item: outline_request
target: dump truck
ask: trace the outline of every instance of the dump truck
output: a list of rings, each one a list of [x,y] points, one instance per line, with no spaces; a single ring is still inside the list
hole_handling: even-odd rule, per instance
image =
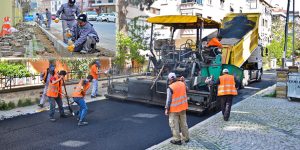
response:
[[[217,85],[206,85],[205,81],[208,77],[212,77],[216,81],[219,77],[223,69],[228,68],[229,74],[233,74],[239,82],[241,88],[248,81],[253,79],[257,80],[261,77],[262,71],[260,61],[261,57],[260,50],[258,43],[258,26],[259,14],[230,14],[225,17],[222,23],[209,19],[196,16],[175,15],[165,16],[159,16],[148,18],[147,22],[151,23],[151,32],[149,61],[146,72],[140,76],[133,77],[129,77],[122,81],[112,80],[108,80],[108,94],[104,95],[108,98],[126,101],[133,101],[162,106],[165,106],[166,93],[169,83],[167,76],[169,72],[174,72],[179,77],[185,77],[186,84],[189,90],[187,91],[189,107],[187,111],[197,112],[201,113],[207,111],[220,110],[220,103],[217,99]],[[217,53],[213,56],[210,55],[211,48],[205,48],[203,40],[209,37],[202,37],[202,33],[203,29],[217,29],[217,31],[208,36],[215,36],[215,34],[219,34],[223,36],[223,46],[222,53]],[[154,34],[154,25],[158,25],[168,27],[171,32],[171,40],[159,46],[155,46]],[[196,30],[196,40],[188,39],[178,47],[175,46],[175,41],[173,38],[175,32],[181,29],[191,29]],[[234,31],[239,30],[239,32]]]

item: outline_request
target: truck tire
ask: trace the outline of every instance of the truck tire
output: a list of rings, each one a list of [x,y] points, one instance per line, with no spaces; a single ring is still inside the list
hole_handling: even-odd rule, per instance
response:
[[[257,80],[255,81],[260,82],[261,81],[263,72],[263,71],[262,67],[258,73],[259,74]]]

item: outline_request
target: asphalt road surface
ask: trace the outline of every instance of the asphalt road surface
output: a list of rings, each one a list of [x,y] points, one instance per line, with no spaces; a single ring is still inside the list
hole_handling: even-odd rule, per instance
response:
[[[0,149],[18,150],[19,149],[61,149],[68,150],[66,149],[107,150],[136,150],[145,149],[156,144],[172,136],[168,124],[168,119],[164,114],[163,108],[142,104],[127,102],[104,100],[102,101],[93,102],[88,104],[89,110],[87,118],[90,124],[88,126],[78,127],[76,119],[72,117],[63,119],[58,119],[55,123],[48,121],[48,112],[39,113],[37,114],[17,117],[0,121]],[[263,77],[262,82],[253,83],[244,89],[239,91],[240,95],[234,98],[234,104],[262,89],[272,85],[275,83],[275,73],[266,73]],[[213,114],[202,116],[198,116],[194,114],[188,114],[188,125],[190,127],[206,119]],[[55,116],[59,116],[57,112]]]
[[[111,22],[102,22],[90,21],[91,25],[92,23],[94,28],[99,35],[100,41],[97,45],[103,48],[110,50],[116,50],[116,24]],[[54,28],[62,32],[62,27],[61,23],[53,23],[52,21],[51,28]]]

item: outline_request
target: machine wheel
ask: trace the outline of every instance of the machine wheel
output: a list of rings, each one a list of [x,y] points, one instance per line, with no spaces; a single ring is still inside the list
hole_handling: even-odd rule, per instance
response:
[[[261,81],[263,72],[263,71],[262,67],[258,73],[259,74],[257,80],[255,81],[260,82]]]

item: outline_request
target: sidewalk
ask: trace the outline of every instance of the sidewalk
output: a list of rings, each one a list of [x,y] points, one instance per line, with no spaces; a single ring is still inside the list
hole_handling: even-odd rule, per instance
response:
[[[232,107],[230,119],[228,122],[223,121],[222,114],[219,113],[196,125],[189,129],[190,133],[190,142],[180,146],[174,145],[169,143],[170,139],[167,140],[157,145],[152,146],[148,149],[169,150],[179,149],[182,150],[203,150],[210,149],[208,150],[228,149],[235,150],[244,149],[242,150],[251,149],[255,150],[268,149],[273,150],[288,149],[292,150],[299,149],[300,145],[300,103],[287,101],[286,99],[282,99],[267,97],[262,97],[261,95],[257,94],[242,101]]]
[[[49,104],[47,100],[44,107],[45,108],[40,108],[37,104],[29,106],[24,107],[20,107],[10,110],[4,111],[0,111],[0,121],[6,119],[15,117],[19,116],[32,114],[39,113],[43,111],[48,111],[49,109]],[[108,93],[106,92],[106,88],[102,88],[101,91],[102,97],[93,98],[93,100],[90,96],[90,94],[88,94],[85,98],[86,103],[95,102],[93,101],[98,101],[106,99],[104,96],[104,94]],[[67,101],[64,97],[63,100],[63,104],[65,111],[65,112],[69,112],[68,108],[67,107]],[[77,106],[76,102],[75,104],[74,102],[73,105]],[[71,101],[73,101],[72,99]]]

